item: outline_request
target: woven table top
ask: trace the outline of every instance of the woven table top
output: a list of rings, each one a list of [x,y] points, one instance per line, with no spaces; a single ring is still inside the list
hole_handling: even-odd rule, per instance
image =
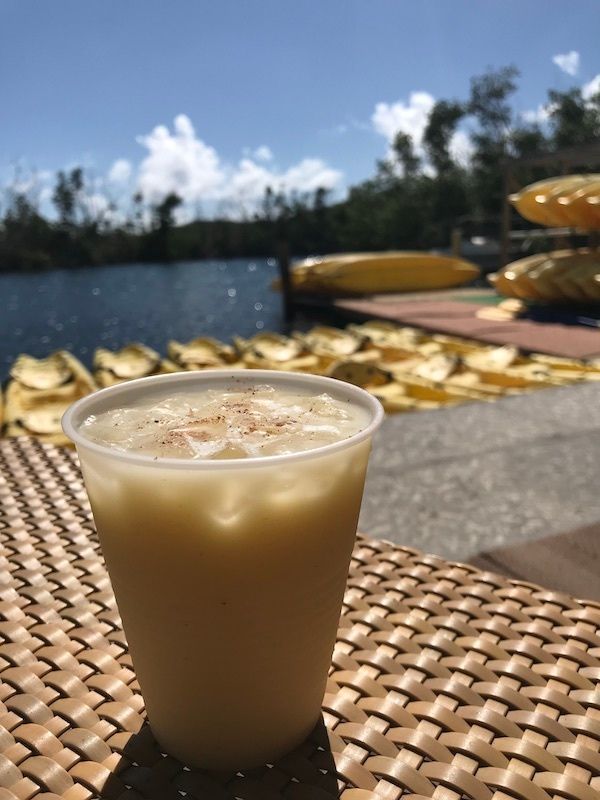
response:
[[[160,752],[149,729],[74,453],[21,438],[0,443],[0,754],[0,800],[119,798],[207,798],[211,800],[316,800],[414,797],[537,800],[600,800],[600,604],[584,601],[382,542],[360,537],[355,548],[323,711],[323,723],[303,746],[276,764],[245,773],[223,774],[193,771]]]

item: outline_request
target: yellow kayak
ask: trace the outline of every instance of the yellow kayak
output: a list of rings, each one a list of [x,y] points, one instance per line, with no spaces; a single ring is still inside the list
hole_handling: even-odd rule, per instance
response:
[[[421,252],[398,251],[398,252],[341,254],[307,259],[294,264],[291,273],[294,288],[309,291],[337,292],[361,294],[371,293],[402,292],[443,289],[463,285],[472,281],[480,275],[479,268],[470,262],[447,256]]]
[[[525,187],[517,193],[509,196],[510,201],[525,219],[548,227],[577,227],[585,229],[592,229],[600,226],[595,208],[588,203],[588,198],[597,197],[600,174],[579,174],[555,177],[536,182]]]
[[[557,201],[562,207],[563,212],[568,219],[570,224],[580,228],[593,230],[600,228],[600,210],[598,206],[600,199],[600,180],[591,180],[576,191],[560,196]]]
[[[498,292],[507,296],[527,300],[542,300],[552,302],[597,302],[600,298],[600,251],[582,249],[574,250],[556,251],[548,254],[532,256],[509,264],[499,274],[488,276]]]
[[[61,350],[53,353],[46,358],[39,359],[25,354],[18,356],[10,370],[10,376],[5,392],[4,417],[4,435],[9,436],[32,435],[45,442],[62,445],[70,444],[67,438],[62,432],[61,425],[62,416],[70,404],[95,390],[97,387],[90,373],[79,360],[67,351]]]
[[[525,290],[524,286],[530,271],[542,264],[547,260],[547,254],[536,254],[511,263],[498,273],[494,273],[488,276],[488,280],[491,282],[498,293],[508,297],[523,299],[542,299],[529,288]]]

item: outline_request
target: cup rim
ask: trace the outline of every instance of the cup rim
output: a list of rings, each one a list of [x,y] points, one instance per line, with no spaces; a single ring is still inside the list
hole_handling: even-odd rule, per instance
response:
[[[78,450],[92,451],[107,458],[148,467],[194,470],[248,469],[306,460],[340,451],[368,439],[379,427],[384,417],[384,410],[379,400],[365,390],[352,384],[328,377],[290,371],[242,369],[219,369],[181,372],[146,377],[123,382],[94,392],[73,403],[62,416],[62,428],[67,437],[75,444]],[[223,383],[229,381],[250,385],[262,382],[274,382],[291,385],[319,386],[338,398],[356,402],[370,412],[371,418],[367,426],[351,436],[336,442],[295,453],[227,459],[190,459],[148,455],[127,451],[121,451],[88,439],[79,431],[79,426],[90,413],[89,407],[120,395],[135,394],[139,389],[149,385],[156,386],[172,383],[181,385],[188,382]],[[109,403],[105,409],[116,406]]]

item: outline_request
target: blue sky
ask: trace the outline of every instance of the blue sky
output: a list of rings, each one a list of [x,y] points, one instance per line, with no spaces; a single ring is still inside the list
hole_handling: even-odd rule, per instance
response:
[[[521,71],[520,88],[514,102],[517,113],[532,113],[545,102],[547,89],[589,85],[600,73],[600,2],[591,0],[566,3],[555,0],[229,0],[54,0],[0,0],[0,183],[9,180],[15,164],[37,169],[39,182],[49,181],[48,171],[83,163],[95,181],[99,204],[103,195],[119,197],[141,187],[150,200],[180,182],[189,204],[250,203],[267,181],[302,190],[323,181],[338,193],[373,173],[375,160],[385,155],[388,139],[399,125],[418,137],[428,108],[435,99],[467,97],[470,78],[488,68],[515,63]]]

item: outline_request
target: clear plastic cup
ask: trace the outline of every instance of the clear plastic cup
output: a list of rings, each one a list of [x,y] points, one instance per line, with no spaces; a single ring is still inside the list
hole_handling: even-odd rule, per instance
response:
[[[166,751],[190,765],[216,769],[247,768],[272,761],[294,748],[311,732],[319,717],[357,525],[372,435],[384,417],[380,402],[361,389],[335,380],[304,374],[253,370],[184,372],[135,380],[99,391],[73,404],[63,417],[63,429],[76,445],[99,536],[153,733]],[[332,444],[294,454],[224,460],[160,458],[112,449],[87,438],[79,428],[89,415],[184,391],[232,387],[270,384],[288,391],[329,395],[360,406],[368,412],[368,425],[355,435]]]

